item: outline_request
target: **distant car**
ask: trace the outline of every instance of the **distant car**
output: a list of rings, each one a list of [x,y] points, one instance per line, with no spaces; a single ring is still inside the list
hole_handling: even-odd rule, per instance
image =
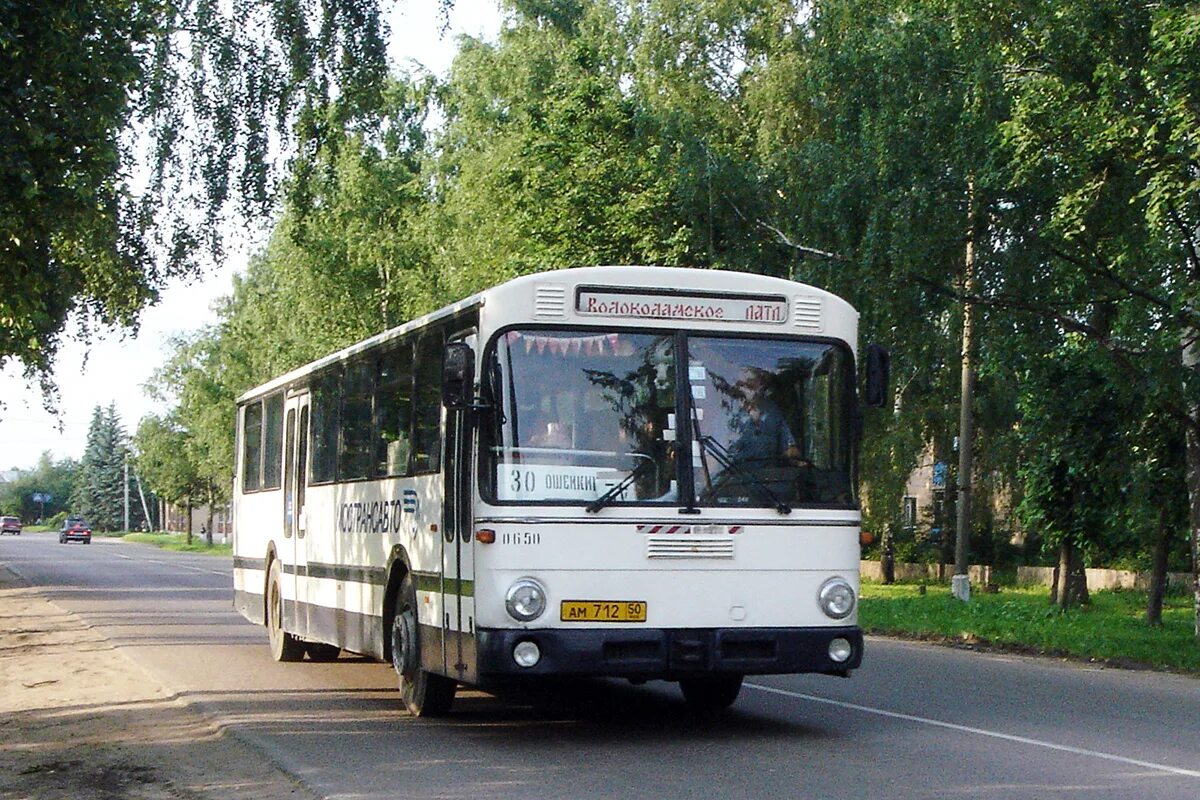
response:
[[[64,544],[71,541],[80,541],[86,544],[90,544],[92,536],[91,526],[81,517],[76,517],[72,516],[67,518],[63,523],[60,529],[59,543]]]
[[[9,533],[16,535],[20,535],[22,531],[22,524],[20,518],[13,516],[4,516],[0,518],[0,534]]]

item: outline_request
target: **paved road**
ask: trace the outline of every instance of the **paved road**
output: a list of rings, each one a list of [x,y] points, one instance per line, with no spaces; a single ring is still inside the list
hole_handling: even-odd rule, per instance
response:
[[[211,712],[318,792],[330,798],[835,798],[884,795],[899,798],[1195,798],[1200,796],[1200,681],[1179,676],[1103,669],[871,639],[864,667],[850,680],[806,676],[751,678],[731,713],[712,721],[689,717],[673,685],[591,682],[531,704],[527,698],[498,698],[478,692],[461,693],[451,718],[415,721],[399,711],[390,667],[346,656],[334,664],[275,664],[268,657],[265,633],[232,612],[228,561],[100,540],[91,546],[60,546],[51,535],[0,538],[0,561],[93,625],[179,692]]]

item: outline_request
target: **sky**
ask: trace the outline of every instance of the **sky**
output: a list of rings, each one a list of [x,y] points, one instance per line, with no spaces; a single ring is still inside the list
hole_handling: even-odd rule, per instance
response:
[[[23,380],[20,365],[9,363],[0,373],[0,471],[33,468],[46,450],[54,460],[82,457],[94,407],[114,403],[126,430],[131,436],[142,416],[167,410],[149,396],[145,386],[167,357],[170,337],[191,332],[217,320],[212,308],[215,301],[232,292],[232,277],[243,269],[250,255],[265,243],[265,232],[231,244],[225,262],[211,267],[200,278],[168,284],[157,305],[144,311],[137,337],[118,331],[96,333],[87,347],[65,335],[54,374],[60,389],[57,418],[44,410],[40,388]],[[457,0],[449,15],[450,29],[443,33],[437,0],[398,0],[390,14],[389,56],[395,65],[406,70],[415,62],[434,74],[445,76],[454,57],[456,36],[464,34],[493,40],[502,20],[496,0]]]

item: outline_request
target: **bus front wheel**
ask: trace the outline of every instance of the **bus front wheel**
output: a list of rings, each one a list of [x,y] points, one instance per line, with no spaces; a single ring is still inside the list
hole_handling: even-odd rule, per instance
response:
[[[722,710],[732,705],[738,697],[743,681],[743,675],[721,675],[679,680],[681,690],[687,705],[694,710],[702,712],[713,712]]]
[[[304,655],[304,645],[300,640],[283,629],[283,602],[281,586],[279,560],[272,560],[268,575],[267,596],[267,622],[269,642],[272,658],[280,662],[292,662],[301,660]]]
[[[443,715],[449,711],[457,689],[457,682],[447,677],[431,673],[421,668],[421,660],[415,584],[410,574],[405,576],[397,592],[391,635],[392,664],[399,677],[399,688],[403,704],[412,715],[418,717],[429,717]]]

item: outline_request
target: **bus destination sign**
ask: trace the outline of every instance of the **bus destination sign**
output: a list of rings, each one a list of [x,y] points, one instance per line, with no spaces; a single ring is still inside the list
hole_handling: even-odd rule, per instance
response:
[[[658,293],[633,293],[606,291],[601,289],[581,288],[577,294],[576,311],[583,315],[738,323],[745,322],[783,324],[787,321],[787,299],[782,296],[713,296]]]

